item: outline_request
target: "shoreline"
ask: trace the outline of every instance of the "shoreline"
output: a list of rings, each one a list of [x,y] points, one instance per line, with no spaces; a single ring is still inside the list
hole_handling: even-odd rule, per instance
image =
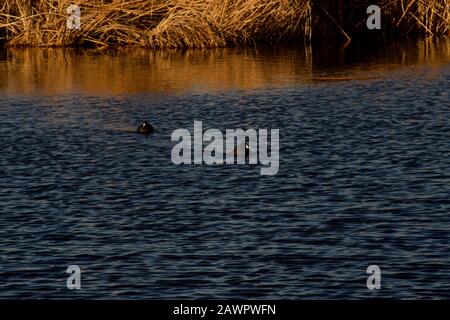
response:
[[[77,5],[80,10],[79,28],[69,29],[66,21],[71,18],[66,9],[73,3],[69,0],[62,0],[54,4],[41,0],[18,0],[13,3],[5,3],[0,9],[0,45],[14,47],[139,47],[151,49],[170,49],[215,48],[278,44],[295,42],[306,43],[317,41],[339,41],[345,43],[363,38],[376,41],[392,37],[399,39],[406,37],[450,37],[450,0],[430,0],[426,4],[410,0],[406,6],[403,0],[380,0],[371,2],[380,7],[381,29],[369,30],[365,23],[368,18],[367,7],[354,0],[350,1],[302,0],[182,0],[122,1],[80,0]]]

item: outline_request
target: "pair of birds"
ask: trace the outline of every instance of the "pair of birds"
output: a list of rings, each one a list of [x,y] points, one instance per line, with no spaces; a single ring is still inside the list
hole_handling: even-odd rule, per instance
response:
[[[145,122],[140,123],[137,129],[137,133],[144,134],[149,134],[153,132],[154,130],[153,126],[147,121],[143,121]],[[250,149],[248,143],[245,143],[245,158],[248,158],[249,156]],[[236,156],[239,152],[238,148],[236,146],[234,149],[234,153]]]

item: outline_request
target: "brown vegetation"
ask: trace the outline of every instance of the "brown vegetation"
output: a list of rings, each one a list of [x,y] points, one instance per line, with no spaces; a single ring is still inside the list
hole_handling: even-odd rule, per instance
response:
[[[0,38],[4,38],[9,46],[74,46],[92,44],[99,46],[117,45],[121,46],[134,45],[152,48],[206,48],[250,44],[258,42],[271,43],[294,39],[309,39],[314,36],[314,28],[318,25],[326,25],[319,32],[337,32],[343,34],[365,29],[364,21],[366,14],[367,1],[321,0],[0,0]],[[384,31],[397,31],[403,34],[450,35],[450,0],[374,0],[372,4],[377,4],[382,8],[383,14]],[[69,30],[66,25],[67,17],[66,9],[72,4],[78,5],[82,12],[82,27],[78,30]],[[332,10],[338,2],[338,13]]]

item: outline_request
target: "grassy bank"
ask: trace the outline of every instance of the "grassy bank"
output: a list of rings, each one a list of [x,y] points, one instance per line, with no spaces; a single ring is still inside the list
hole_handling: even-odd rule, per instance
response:
[[[126,46],[131,45],[153,48],[206,48],[259,43],[272,43],[293,40],[308,40],[316,38],[340,36],[347,39],[358,33],[368,32],[365,25],[366,9],[369,4],[378,4],[382,9],[383,33],[402,35],[449,36],[450,30],[450,0],[381,0],[377,1],[343,0],[108,0],[0,0],[0,38],[10,46],[68,46],[91,45],[103,46],[112,45]],[[81,28],[77,30],[69,30],[66,25],[67,18],[66,9],[70,4],[77,4],[81,9]]]

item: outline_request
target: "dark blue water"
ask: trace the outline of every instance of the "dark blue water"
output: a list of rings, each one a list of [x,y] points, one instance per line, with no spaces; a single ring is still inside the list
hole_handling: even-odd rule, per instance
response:
[[[375,78],[344,81],[313,81],[299,75],[304,62],[280,64],[293,72],[268,73],[279,77],[252,89],[234,82],[224,88],[194,90],[205,85],[201,79],[193,84],[165,77],[160,90],[153,90],[149,82],[141,83],[125,72],[130,61],[125,57],[75,58],[67,64],[73,67],[103,59],[125,66],[118,72],[125,86],[136,80],[135,88],[107,94],[101,84],[91,83],[94,89],[87,90],[83,79],[64,76],[60,82],[48,80],[58,72],[18,51],[0,64],[0,79],[7,79],[0,88],[0,298],[122,298],[126,299],[203,298],[319,299],[326,298],[450,298],[450,60],[448,55],[436,62],[413,63],[392,65],[378,60],[365,75],[376,74]],[[179,128],[193,129],[193,120],[202,120],[205,128],[271,128],[280,130],[280,170],[276,176],[261,176],[257,165],[174,165],[171,161],[171,132]],[[80,291],[67,290],[65,269],[74,263],[82,269]],[[366,286],[366,268],[373,263],[381,268],[381,290],[369,291]],[[157,131],[148,137],[130,133],[142,119],[149,119]],[[312,75],[349,74],[354,66],[347,65],[314,70]],[[236,55],[232,58],[250,64],[264,62],[264,56]],[[134,68],[152,69],[146,62],[133,60]],[[219,58],[214,64],[223,65],[227,58]],[[246,78],[243,71],[233,76]]]

